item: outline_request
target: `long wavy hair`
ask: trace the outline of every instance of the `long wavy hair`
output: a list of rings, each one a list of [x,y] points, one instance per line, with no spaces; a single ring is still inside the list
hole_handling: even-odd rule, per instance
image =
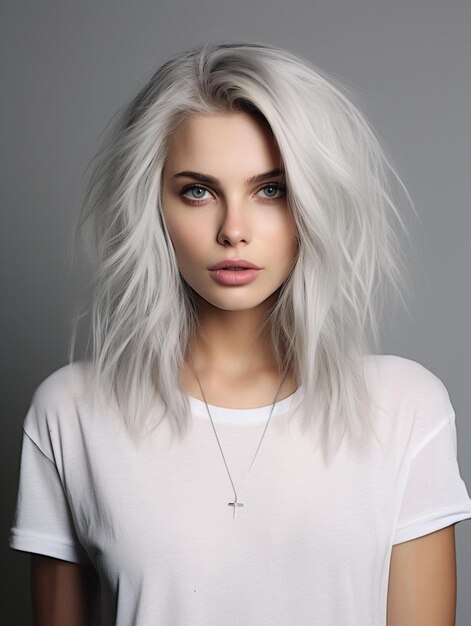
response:
[[[314,425],[327,460],[348,432],[361,449],[373,431],[372,404],[366,383],[365,368],[366,358],[379,349],[379,318],[394,307],[398,297],[408,309],[403,294],[410,289],[401,243],[410,236],[393,192],[393,183],[415,213],[412,200],[375,133],[354,101],[354,90],[317,68],[306,59],[272,45],[250,42],[222,43],[207,42],[171,58],[158,68],[133,99],[113,117],[98,151],[90,164],[92,170],[74,233],[83,235],[96,262],[87,350],[94,369],[94,390],[105,390],[109,400],[116,401],[131,437],[138,445],[166,418],[174,434],[183,437],[191,423],[190,403],[178,382],[191,336],[199,332],[194,293],[180,275],[174,251],[163,216],[161,194],[162,174],[170,141],[181,123],[192,115],[243,111],[267,121],[279,148],[286,174],[287,198],[296,226],[299,246],[296,261],[266,320],[280,373],[292,367],[299,385],[303,384],[302,424],[306,432]],[[69,363],[74,361],[78,314],[69,345]]]

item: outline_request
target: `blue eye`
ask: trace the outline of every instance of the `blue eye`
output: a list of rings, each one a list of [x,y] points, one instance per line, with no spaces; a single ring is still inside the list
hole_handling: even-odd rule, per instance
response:
[[[200,186],[196,185],[192,185],[191,187],[187,187],[182,193],[182,196],[186,198],[191,201],[198,201],[204,199],[203,195],[199,195],[192,193],[196,191],[199,192],[206,192],[208,191],[204,188]],[[188,198],[185,194],[189,192],[191,192],[193,197]]]
[[[273,189],[278,192],[281,192],[283,196],[285,190],[285,186],[283,185],[278,184],[270,183],[261,188],[260,191],[264,191],[268,189]],[[275,196],[277,197],[270,196],[265,199],[270,200],[276,200],[280,198],[282,196]]]

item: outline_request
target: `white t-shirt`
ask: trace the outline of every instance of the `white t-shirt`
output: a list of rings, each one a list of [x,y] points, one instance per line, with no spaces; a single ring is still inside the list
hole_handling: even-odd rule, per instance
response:
[[[385,626],[389,567],[392,546],[471,517],[471,500],[459,472],[454,411],[447,390],[439,378],[416,361],[393,355],[370,355],[365,358],[367,381],[375,402],[375,428],[378,435],[363,456],[354,455],[343,442],[331,466],[323,465],[321,450],[296,427],[297,410],[303,397],[303,387],[277,403],[256,459],[238,499],[245,506],[233,509],[234,493],[203,401],[190,397],[194,426],[184,441],[169,437],[169,426],[159,427],[138,451],[128,437],[122,420],[114,409],[97,411],[89,404],[87,379],[91,364],[79,361],[54,371],[36,388],[24,425],[17,506],[9,538],[10,547],[74,562],[94,564],[100,579],[99,601],[94,623],[104,626],[206,626],[223,624],[227,626]],[[236,488],[249,468],[271,408],[231,409],[208,405]]]

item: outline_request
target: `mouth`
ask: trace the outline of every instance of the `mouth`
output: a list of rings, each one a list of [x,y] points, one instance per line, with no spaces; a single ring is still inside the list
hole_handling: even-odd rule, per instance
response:
[[[210,273],[213,279],[220,284],[227,286],[233,286],[244,285],[251,282],[256,279],[256,278],[262,270],[252,268],[236,266],[228,266],[218,269],[210,270]]]
[[[262,269],[252,262],[246,259],[229,258],[219,261],[207,269],[213,271],[217,270],[236,271],[257,270]]]

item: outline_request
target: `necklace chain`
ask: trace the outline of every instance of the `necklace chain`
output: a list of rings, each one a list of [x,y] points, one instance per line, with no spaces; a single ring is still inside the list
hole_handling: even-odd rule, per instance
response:
[[[227,506],[233,506],[233,519],[235,519],[235,515],[236,507],[243,507],[244,503],[238,502],[238,496],[222,449],[212,417],[205,396],[202,386],[194,368],[192,366],[191,368],[200,388],[216,439],[228,474],[235,496],[234,502],[229,502]],[[255,453],[248,470],[241,484],[243,484],[251,470],[254,462],[257,455],[266,431],[271,418],[278,395],[286,376],[285,374],[282,378],[276,393],[275,398],[271,407],[270,413]]]

